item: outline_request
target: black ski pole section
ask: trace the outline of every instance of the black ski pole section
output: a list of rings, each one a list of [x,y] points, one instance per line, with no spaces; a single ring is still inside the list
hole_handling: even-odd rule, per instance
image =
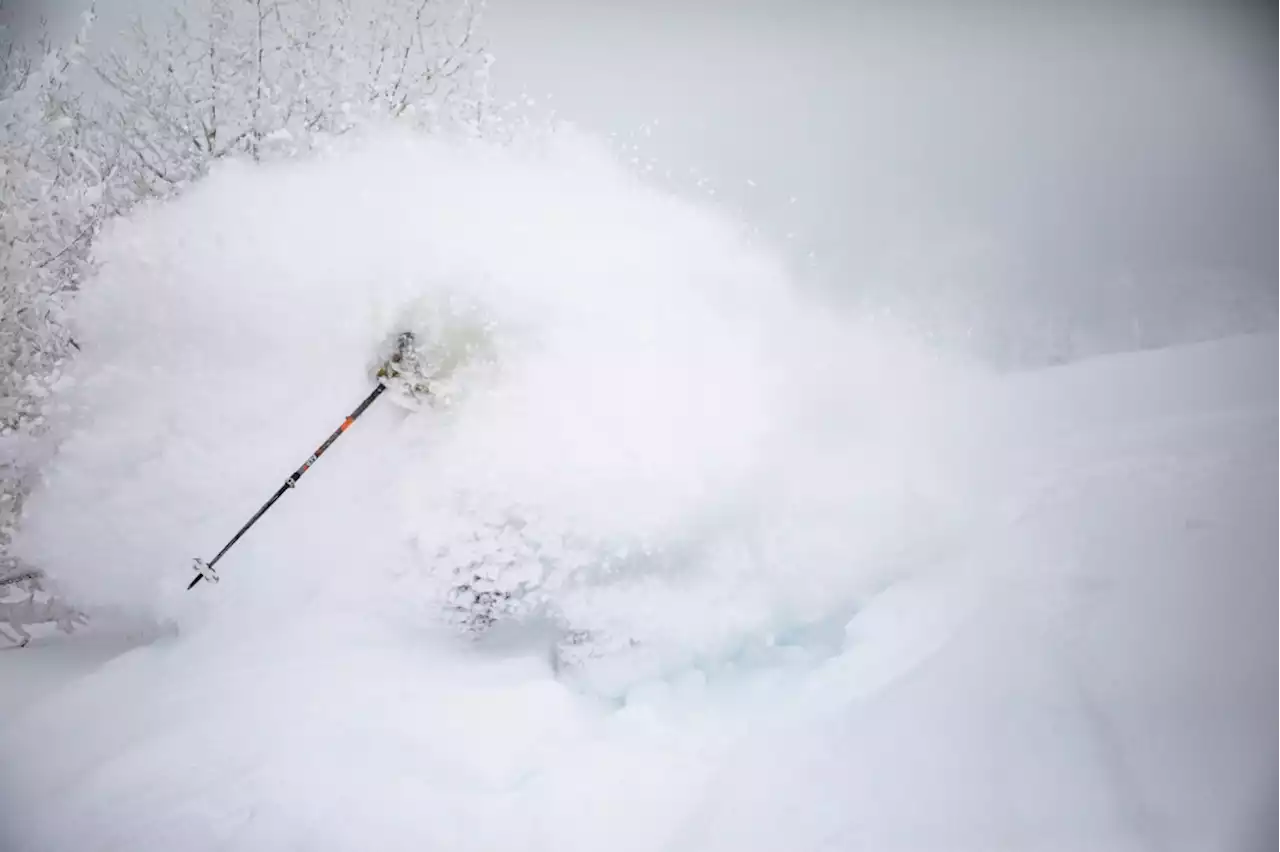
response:
[[[344,421],[284,483],[274,494],[249,520],[204,568],[211,569],[234,545],[276,502],[288,490],[296,486],[297,482],[318,459],[387,388],[380,382],[374,389]],[[198,567],[198,572],[186,588],[191,590],[206,576]]]

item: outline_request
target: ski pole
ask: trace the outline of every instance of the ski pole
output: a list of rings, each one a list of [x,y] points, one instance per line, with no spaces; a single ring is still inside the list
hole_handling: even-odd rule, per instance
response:
[[[274,494],[231,539],[214,558],[207,563],[197,557],[194,567],[196,574],[187,587],[189,591],[205,577],[215,584],[219,579],[213,567],[231,548],[276,502],[286,491],[296,486],[297,482],[317,460],[386,389],[386,385],[380,382],[374,389],[343,422],[315,451],[300,468],[295,471]]]

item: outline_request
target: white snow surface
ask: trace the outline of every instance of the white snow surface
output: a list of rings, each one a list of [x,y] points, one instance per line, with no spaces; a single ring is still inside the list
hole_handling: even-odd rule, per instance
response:
[[[102,271],[76,302],[80,362],[57,396],[60,446],[29,506],[15,552],[49,571],[70,598],[107,613],[90,630],[0,654],[0,850],[726,850],[1253,849],[1274,841],[1277,345],[1275,334],[1102,359],[1046,371],[995,377],[927,350],[879,323],[841,319],[800,297],[777,257],[722,214],[650,189],[589,140],[564,131],[505,148],[379,133],[308,161],[260,167],[228,163],[177,201],[136,211],[99,240]],[[368,391],[379,345],[405,326],[419,332],[443,365],[436,406],[416,412],[378,401],[220,564],[224,582],[184,591],[192,556],[210,557]],[[467,637],[441,613],[458,571],[516,595],[516,611],[482,639]]]

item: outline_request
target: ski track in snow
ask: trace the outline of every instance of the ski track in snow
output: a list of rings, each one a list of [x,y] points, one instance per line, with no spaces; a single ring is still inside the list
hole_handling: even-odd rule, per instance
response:
[[[63,443],[17,545],[75,593],[128,614],[0,657],[9,697],[0,712],[0,848],[19,850],[243,849],[872,850],[1250,848],[1274,809],[1276,338],[1272,335],[1124,356],[996,379],[950,365],[875,326],[834,323],[791,295],[780,265],[720,218],[645,189],[587,142],[568,135],[512,152],[383,138],[311,163],[257,171],[230,166],[173,206],[140,212],[103,239],[104,273],[79,304],[84,366],[64,394]],[[443,383],[454,403],[431,413],[374,407],[225,561],[220,586],[183,593],[190,557],[211,554],[363,394],[375,344],[407,320],[447,341],[482,339],[485,349]],[[544,615],[471,642],[437,617],[454,568],[480,565],[494,584],[524,590]],[[555,653],[566,625],[592,637],[574,660]]]

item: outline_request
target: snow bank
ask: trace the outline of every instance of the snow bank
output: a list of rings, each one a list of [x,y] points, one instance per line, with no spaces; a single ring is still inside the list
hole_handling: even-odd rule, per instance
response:
[[[294,608],[324,606],[429,624],[451,605],[467,610],[482,592],[502,592],[516,617],[546,617],[588,643],[572,648],[578,663],[627,652],[593,683],[612,692],[669,670],[721,659],[850,612],[898,571],[903,552],[954,533],[963,514],[942,466],[930,458],[938,399],[958,392],[958,374],[874,328],[856,334],[809,309],[793,293],[781,262],[721,215],[649,189],[592,142],[565,131],[506,149],[380,134],[310,161],[261,167],[229,163],[176,202],[151,206],[114,225],[97,243],[102,272],[76,304],[77,337],[84,352],[64,401],[65,442],[30,505],[17,550],[87,602],[141,606],[190,630],[210,619],[270,623]],[[439,383],[441,405],[417,414],[378,404],[226,558],[222,586],[184,593],[191,558],[211,556],[371,387],[370,369],[383,342],[407,325],[429,340],[437,357],[457,366]]]

